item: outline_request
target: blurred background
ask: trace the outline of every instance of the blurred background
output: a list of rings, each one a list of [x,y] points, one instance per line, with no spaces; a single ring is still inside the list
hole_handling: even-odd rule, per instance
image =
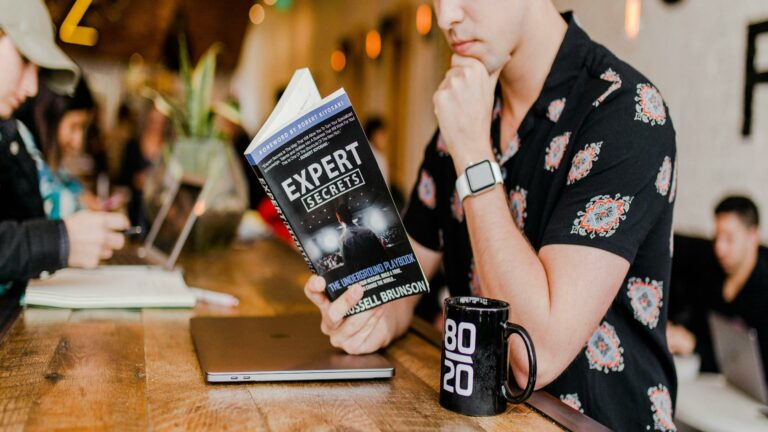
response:
[[[179,87],[179,34],[185,34],[193,63],[213,44],[221,43],[213,95],[215,101],[238,101],[244,130],[252,137],[275,104],[275,97],[297,67],[309,67],[323,96],[342,86],[347,90],[361,119],[377,116],[385,120],[388,136],[384,152],[393,186],[408,192],[414,182],[423,149],[436,126],[430,98],[448,66],[450,54],[432,14],[431,3],[420,0],[258,0],[225,0],[216,3],[203,0],[48,0],[52,16],[59,29],[60,43],[81,65],[98,106],[97,126],[106,137],[120,126],[120,106],[137,109],[131,98],[146,86],[168,93]],[[768,202],[768,168],[768,81],[752,88],[751,129],[744,134],[746,66],[751,59],[757,72],[768,73],[768,32],[756,36],[753,58],[747,57],[748,27],[768,19],[768,4],[763,0],[720,1],[716,0],[555,0],[560,10],[573,10],[589,34],[653,80],[668,102],[677,133],[681,164],[675,224],[678,231],[709,236],[713,228],[711,210],[722,196],[735,192],[751,195],[758,205]],[[116,175],[121,150],[117,144],[106,148],[112,174]],[[74,32],[62,32],[66,18],[78,25]],[[762,241],[768,241],[768,224],[761,229]]]

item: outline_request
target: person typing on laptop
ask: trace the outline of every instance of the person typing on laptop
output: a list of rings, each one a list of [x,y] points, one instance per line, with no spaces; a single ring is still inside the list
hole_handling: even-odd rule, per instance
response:
[[[76,65],[56,46],[53,36],[53,24],[42,0],[0,0],[0,204],[0,315],[0,325],[4,324],[18,306],[18,300],[26,285],[27,280],[40,277],[64,267],[95,267],[101,259],[109,258],[113,250],[123,247],[124,238],[118,231],[129,228],[128,220],[123,215],[85,211],[76,213],[63,220],[52,220],[48,218],[42,202],[38,173],[45,162],[39,150],[32,141],[25,126],[14,118],[14,113],[25,100],[36,95],[38,87],[38,67],[51,90],[66,94],[73,90],[79,75]]]
[[[712,344],[711,330],[707,319],[709,311],[714,311],[727,317],[740,319],[746,326],[756,329],[764,368],[768,377],[768,249],[760,246],[759,223],[759,210],[752,200],[743,196],[730,196],[723,199],[715,208],[715,229],[714,252],[717,262],[716,268],[702,268],[696,278],[696,290],[686,300],[685,309],[688,313],[680,313],[680,322],[668,328],[668,339],[672,353],[687,355],[695,351],[701,356],[701,370],[705,372],[719,371]]]

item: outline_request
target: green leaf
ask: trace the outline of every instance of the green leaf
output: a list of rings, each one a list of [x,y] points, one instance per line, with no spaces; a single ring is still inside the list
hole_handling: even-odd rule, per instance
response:
[[[195,137],[208,137],[212,128],[209,126],[211,109],[213,88],[215,76],[216,64],[216,57],[221,49],[221,44],[217,43],[208,48],[195,67],[192,73],[192,93],[191,101],[188,101],[191,134]]]
[[[184,88],[184,100],[187,105],[185,111],[180,113],[183,121],[186,120],[187,125],[186,129],[191,131],[191,124],[189,115],[190,111],[190,106],[188,105],[192,99],[193,89],[192,90],[191,61],[185,35],[181,31],[178,36],[179,40],[180,75]]]

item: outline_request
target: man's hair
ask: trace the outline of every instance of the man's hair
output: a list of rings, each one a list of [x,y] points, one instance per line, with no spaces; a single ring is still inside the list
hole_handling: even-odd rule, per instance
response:
[[[371,139],[374,134],[378,131],[386,128],[386,124],[382,118],[378,116],[371,116],[366,122],[364,127],[364,131],[369,140]]]
[[[354,218],[352,213],[346,203],[342,202],[338,204],[336,210],[336,214],[339,220],[344,223],[351,226],[354,222],[353,221]]]
[[[729,196],[722,200],[715,208],[715,215],[720,215],[726,213],[735,213],[739,218],[747,227],[752,228],[759,226],[759,213],[756,205],[752,200],[744,196]]]

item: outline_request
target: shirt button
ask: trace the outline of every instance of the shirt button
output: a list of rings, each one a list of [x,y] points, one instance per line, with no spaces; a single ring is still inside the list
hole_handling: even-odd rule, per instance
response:
[[[19,145],[17,141],[14,141],[10,143],[10,151],[13,156],[17,155],[19,150]]]

